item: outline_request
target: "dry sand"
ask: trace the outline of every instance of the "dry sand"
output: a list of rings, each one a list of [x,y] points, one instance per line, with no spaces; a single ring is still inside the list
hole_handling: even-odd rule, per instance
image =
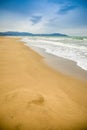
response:
[[[19,43],[17,38],[1,37],[0,38],[0,130],[87,130],[87,83],[71,77],[70,76],[66,76],[53,70],[46,65],[42,62],[42,57],[32,50],[24,45],[24,44],[20,42]]]

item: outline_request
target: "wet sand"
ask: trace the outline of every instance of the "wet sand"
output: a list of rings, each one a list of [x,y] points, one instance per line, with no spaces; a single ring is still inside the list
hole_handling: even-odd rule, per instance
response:
[[[43,58],[43,62],[53,69],[65,75],[67,75],[73,77],[74,77],[85,82],[87,82],[87,71],[82,69],[81,67],[77,66],[76,62],[63,58],[50,54],[46,53],[44,49],[35,47],[33,46],[27,46],[29,47],[33,50],[40,54]],[[26,46],[26,43],[25,44]]]
[[[29,47],[25,46],[22,42],[18,42],[18,38],[17,38],[0,37],[0,130],[86,130],[87,128],[87,83],[77,79],[74,77],[67,76],[57,71],[52,69],[42,62],[43,58],[35,52],[30,49]]]

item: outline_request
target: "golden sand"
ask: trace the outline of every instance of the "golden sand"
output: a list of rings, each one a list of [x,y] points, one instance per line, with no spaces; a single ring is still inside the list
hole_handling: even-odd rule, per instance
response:
[[[15,38],[4,37],[0,37],[0,130],[87,130],[87,83],[81,81],[76,79],[69,76],[66,76],[53,70],[47,66],[42,62],[42,57],[32,50],[24,45],[22,42],[19,42],[19,39]]]

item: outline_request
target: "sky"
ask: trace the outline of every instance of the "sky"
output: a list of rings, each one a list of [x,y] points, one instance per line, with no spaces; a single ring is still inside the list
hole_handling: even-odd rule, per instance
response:
[[[75,36],[76,35],[80,35],[87,36],[87,0],[0,0],[0,32],[11,31],[27,32],[34,33],[61,33]]]

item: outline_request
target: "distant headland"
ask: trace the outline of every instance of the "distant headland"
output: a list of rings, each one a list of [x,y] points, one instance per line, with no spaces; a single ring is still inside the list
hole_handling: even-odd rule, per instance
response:
[[[0,36],[67,36],[69,35],[59,33],[55,33],[47,34],[36,34],[25,32],[19,32],[9,31],[7,32],[0,32]]]

